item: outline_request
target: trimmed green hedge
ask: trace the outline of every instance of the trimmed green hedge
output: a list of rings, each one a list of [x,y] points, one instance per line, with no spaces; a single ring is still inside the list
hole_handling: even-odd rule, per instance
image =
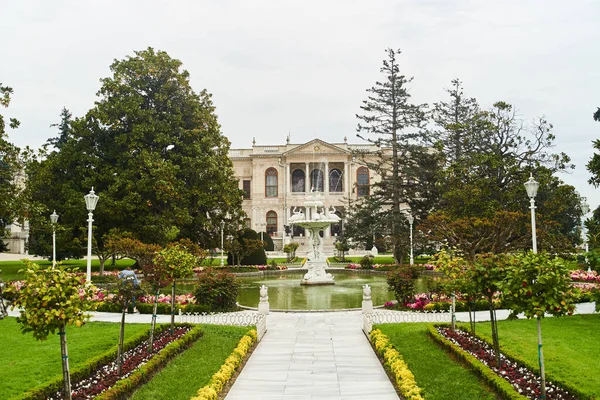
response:
[[[96,370],[102,366],[115,360],[117,356],[117,344],[113,349],[89,360],[83,365],[71,371],[71,381],[73,382],[87,378]],[[156,362],[152,361],[158,357],[161,362],[166,362],[162,353],[173,345],[178,349],[177,354],[185,348],[190,345],[202,335],[201,326],[196,326],[189,332],[180,339],[168,345],[158,354],[142,367],[137,370],[128,378],[117,383],[116,388],[120,382],[129,380],[140,370],[149,365],[154,365],[152,371],[156,372]],[[43,400],[57,392],[63,391],[63,381],[62,376],[52,380],[41,386],[26,392],[17,397],[12,400]],[[137,346],[149,337],[149,329],[131,338],[124,343],[124,351],[127,351]],[[169,329],[169,324],[156,326],[155,334],[159,333],[166,329]],[[167,354],[171,355],[169,360],[175,355],[171,348]],[[142,376],[145,376],[150,372],[145,368]],[[114,399],[126,397],[123,396],[119,397],[106,397]],[[127,389],[131,387],[129,384],[125,384]],[[126,393],[132,393],[135,387],[133,387],[131,391]]]
[[[447,350],[468,366],[504,399],[515,400],[523,400],[528,398],[518,393],[508,381],[500,377],[488,367],[476,358],[445,338],[437,331],[436,326],[446,326],[444,325],[428,325],[428,330],[433,340],[443,348]]]
[[[589,395],[582,392],[579,389],[550,373],[545,372],[546,383],[550,381],[566,390],[581,400],[594,400]],[[525,359],[520,357],[517,353],[514,353],[503,347],[501,351],[506,357],[508,359],[527,368],[539,376],[541,374],[539,364],[530,364]],[[488,338],[476,335],[480,340],[485,341],[488,345],[493,346],[492,342]]]
[[[128,398],[138,387],[147,382],[172,359],[189,347],[202,336],[202,331],[201,326],[197,325],[179,339],[171,343],[161,350],[158,354],[151,358],[148,362],[137,369],[128,377],[119,381],[111,388],[94,398],[100,400],[115,400]],[[166,324],[163,329],[168,327]]]

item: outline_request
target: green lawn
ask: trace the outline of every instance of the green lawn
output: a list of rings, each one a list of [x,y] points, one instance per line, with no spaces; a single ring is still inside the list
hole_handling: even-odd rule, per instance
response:
[[[0,276],[4,281],[21,280],[26,277],[18,271],[24,268],[22,261],[2,261],[0,264],[0,269],[2,272]],[[114,266],[111,261],[106,262],[105,267],[105,271],[115,270],[121,270],[128,266],[133,265],[134,261],[130,259],[120,259],[122,260],[117,260]],[[87,259],[81,259],[79,260],[67,260],[61,261],[61,264],[70,268],[78,268],[80,272],[85,272],[87,269]],[[96,259],[92,259],[91,268],[93,273],[99,271],[99,261]],[[45,261],[34,261],[41,266],[51,266],[52,262],[43,260]]]
[[[62,375],[60,343],[58,335],[52,335],[45,341],[36,341],[31,333],[21,334],[16,318],[8,317],[0,321],[0,399],[8,399]],[[89,359],[105,352],[117,345],[120,325],[113,323],[91,322],[80,328],[68,327],[67,336],[70,368],[75,368]],[[125,331],[127,338],[149,329],[149,324],[128,324]]]
[[[446,352],[436,345],[427,335],[426,323],[404,323],[402,324],[386,324],[378,325],[373,328],[378,328],[389,337],[392,344],[402,355],[405,361],[414,375],[417,385],[422,389],[427,400],[438,400],[457,399],[466,400],[493,399],[497,397],[485,387],[472,372],[451,359]]]
[[[600,313],[590,315],[578,315],[556,318],[544,318],[541,323],[542,327],[543,347],[546,372],[568,383],[594,398],[600,398],[600,347],[598,343],[600,328]],[[520,356],[532,365],[538,365],[537,344],[537,320],[498,321],[498,325],[500,345],[512,353]],[[478,323],[476,330],[478,335],[484,335],[491,339],[490,323]]]
[[[149,382],[137,391],[136,391],[131,399],[137,400],[150,399],[156,399],[187,400],[194,396],[200,388],[206,385],[214,373],[218,371],[221,366],[237,345],[242,336],[248,331],[249,327],[242,327],[203,325],[204,334],[202,338],[182,354],[173,360]]]

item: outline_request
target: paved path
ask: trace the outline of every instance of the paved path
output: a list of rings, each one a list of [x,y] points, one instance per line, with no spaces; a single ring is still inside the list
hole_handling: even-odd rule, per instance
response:
[[[399,399],[384,370],[361,329],[362,317],[361,312],[329,312],[327,313],[270,313],[267,322],[267,332],[256,348],[228,394],[225,400],[314,400],[318,399],[329,400]]]

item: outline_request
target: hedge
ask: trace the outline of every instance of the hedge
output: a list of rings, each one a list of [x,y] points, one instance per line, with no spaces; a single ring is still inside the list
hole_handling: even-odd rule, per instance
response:
[[[445,338],[437,331],[436,326],[443,326],[441,325],[428,325],[428,331],[434,341],[439,344],[442,348],[446,349],[469,367],[504,399],[513,400],[523,400],[528,398],[518,393],[508,381],[502,378],[475,357],[465,351],[459,346],[451,342]]]
[[[72,383],[87,378],[96,370],[102,366],[107,364],[115,360],[117,356],[117,344],[113,349],[108,351],[89,360],[84,364],[72,370],[70,375]],[[12,400],[43,400],[53,395],[54,393],[62,391],[63,387],[63,378],[60,376],[49,381],[43,385],[28,391],[17,397]],[[149,337],[149,329],[125,341],[124,348],[125,352],[139,345]],[[160,325],[155,329],[155,335],[170,327],[170,325]],[[196,339],[203,333],[198,329]],[[188,332],[184,337],[195,331],[193,328],[192,331]],[[163,351],[173,344],[173,343],[163,349]],[[157,356],[163,353],[161,352]],[[148,364],[152,361],[151,359]]]

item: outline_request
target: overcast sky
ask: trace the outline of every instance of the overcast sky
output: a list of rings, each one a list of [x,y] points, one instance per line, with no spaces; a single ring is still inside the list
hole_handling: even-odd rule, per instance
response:
[[[410,89],[415,102],[433,103],[447,98],[444,90],[456,76],[463,81],[466,95],[476,98],[485,109],[500,99],[512,103],[526,121],[544,115],[553,125],[558,150],[568,153],[576,165],[575,172],[561,177],[586,197],[594,209],[599,205],[598,191],[586,183],[590,176],[584,167],[593,153],[592,140],[600,138],[600,124],[591,117],[600,104],[600,2],[575,0],[503,1],[375,1],[274,1],[241,0],[167,1],[20,1],[0,0],[0,55],[0,82],[15,89],[10,109],[1,111],[5,116],[16,117],[23,123],[17,131],[10,131],[10,139],[19,146],[39,147],[50,137],[58,136],[56,129],[48,126],[59,121],[60,110],[65,106],[78,118],[93,106],[101,78],[110,76],[109,64],[150,46],[182,61],[195,91],[207,89],[213,96],[223,133],[235,147],[250,147],[254,136],[258,144],[283,144],[289,131],[293,144],[317,138],[332,142],[360,142],[356,135],[356,114],[368,88],[378,79],[385,47],[399,48],[401,72],[415,78]]]

